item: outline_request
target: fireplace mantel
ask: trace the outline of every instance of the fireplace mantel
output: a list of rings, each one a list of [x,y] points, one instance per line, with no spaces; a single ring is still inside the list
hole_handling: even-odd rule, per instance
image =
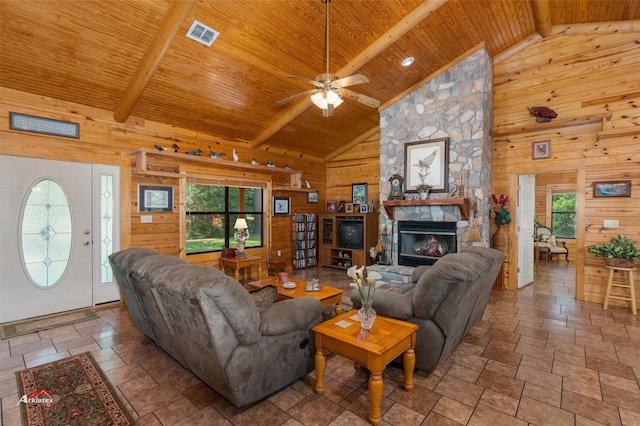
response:
[[[388,216],[392,220],[394,220],[395,207],[407,207],[431,205],[436,206],[458,206],[460,213],[460,220],[469,220],[470,212],[470,204],[469,199],[463,198],[449,198],[447,199],[438,199],[416,200],[391,200],[383,202],[383,205]]]

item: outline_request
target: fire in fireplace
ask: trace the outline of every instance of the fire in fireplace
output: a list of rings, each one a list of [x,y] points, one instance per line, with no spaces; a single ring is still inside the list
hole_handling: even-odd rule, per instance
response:
[[[398,221],[398,264],[406,266],[430,265],[434,263],[441,257],[449,253],[454,253],[457,251],[456,222],[409,221]]]

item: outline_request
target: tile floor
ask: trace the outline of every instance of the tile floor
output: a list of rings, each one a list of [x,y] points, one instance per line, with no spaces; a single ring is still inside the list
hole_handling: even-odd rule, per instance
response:
[[[640,425],[640,321],[630,314],[630,309],[612,307],[605,313],[601,304],[576,301],[573,296],[575,270],[560,260],[548,265],[543,263],[534,283],[518,291],[493,292],[483,319],[464,340],[448,360],[430,375],[416,371],[414,391],[406,392],[401,388],[402,370],[395,367],[388,367],[384,376],[383,425],[588,425],[605,424]],[[25,368],[90,350],[140,425],[366,425],[368,414],[367,371],[354,368],[346,359],[336,356],[329,361],[327,368],[327,393],[321,396],[313,392],[313,373],[250,408],[238,410],[157,348],[132,325],[127,314],[117,307],[96,310],[100,316],[98,320],[0,341],[0,372],[1,424],[8,426],[20,424],[14,373]],[[348,286],[344,273],[322,267],[290,274],[306,279],[314,277]]]

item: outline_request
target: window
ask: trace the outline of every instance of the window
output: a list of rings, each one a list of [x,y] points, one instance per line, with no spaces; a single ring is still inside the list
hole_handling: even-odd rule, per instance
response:
[[[185,193],[186,227],[186,254],[194,254],[221,251],[223,247],[235,247],[236,243],[233,237],[235,231],[233,227],[238,217],[244,217],[247,222],[250,236],[245,243],[245,248],[259,247],[263,246],[263,189],[255,187],[241,186],[224,186],[205,183],[192,183],[186,183]]]
[[[555,193],[551,195],[551,220],[552,232],[556,237],[561,238],[576,239],[576,193]]]

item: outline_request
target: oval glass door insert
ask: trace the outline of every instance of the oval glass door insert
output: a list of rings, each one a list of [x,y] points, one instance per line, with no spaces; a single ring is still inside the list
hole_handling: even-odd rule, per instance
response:
[[[68,199],[63,189],[56,181],[49,179],[44,179],[37,182],[32,188],[22,208],[20,242],[23,265],[27,275],[34,285],[40,288],[50,288],[56,285],[63,276],[69,264],[72,244],[72,218]]]

